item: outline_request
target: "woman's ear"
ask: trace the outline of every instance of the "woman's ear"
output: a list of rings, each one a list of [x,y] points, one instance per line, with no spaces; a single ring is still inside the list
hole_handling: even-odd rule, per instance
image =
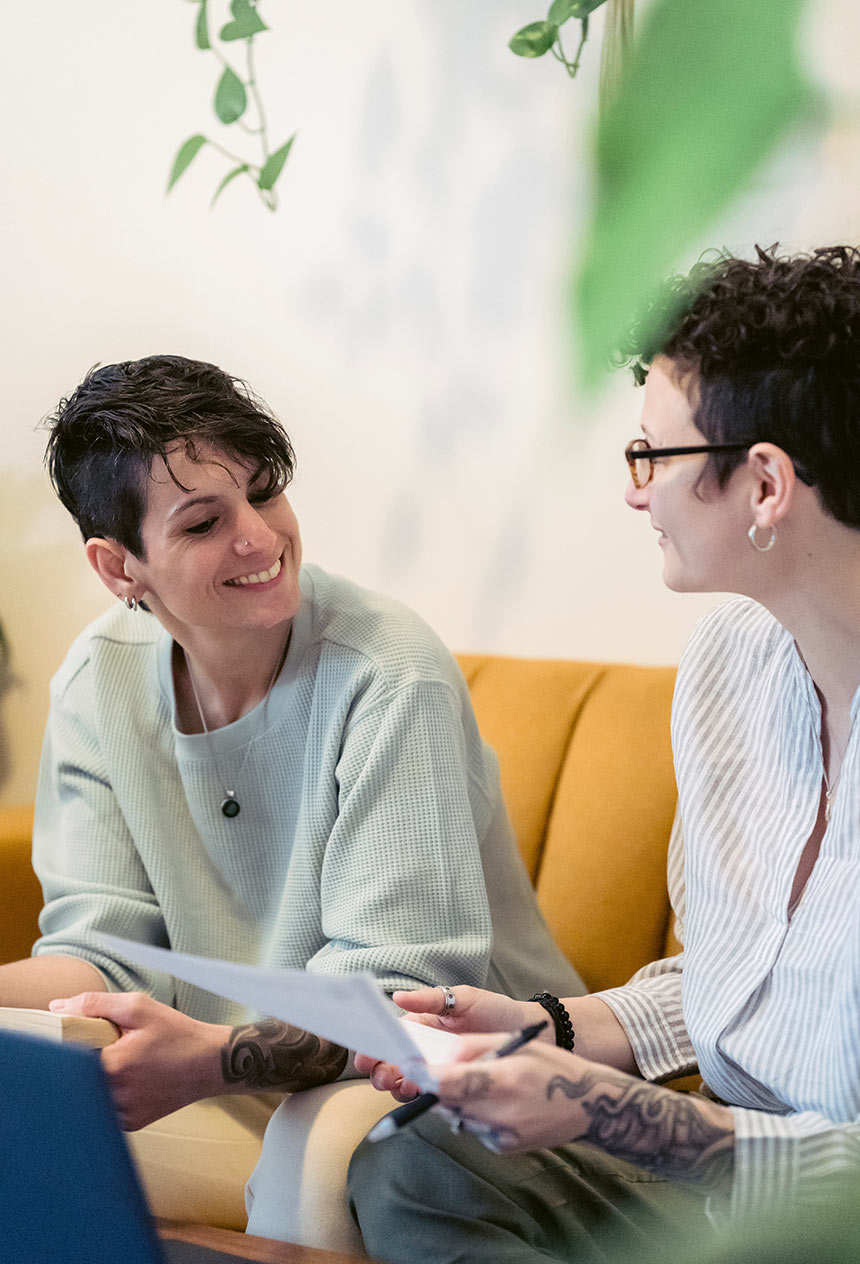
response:
[[[754,524],[764,528],[772,527],[785,516],[791,504],[797,480],[796,474],[792,460],[784,450],[775,444],[763,442],[753,445],[749,450],[747,467],[751,475],[752,488],[750,507]]]
[[[139,602],[141,594],[136,590],[139,586],[128,573],[126,565],[129,554],[127,549],[114,540],[100,537],[93,537],[86,542],[85,549],[87,559],[98,576],[111,593],[120,599],[129,601],[133,598]]]

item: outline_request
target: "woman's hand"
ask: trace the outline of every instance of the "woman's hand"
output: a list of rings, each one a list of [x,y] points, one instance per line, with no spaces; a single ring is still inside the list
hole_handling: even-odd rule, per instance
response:
[[[565,1092],[561,1084],[576,1086],[594,1067],[583,1058],[537,1040],[505,1058],[494,1058],[493,1052],[510,1037],[497,1035],[465,1037],[456,1061],[430,1068],[438,1084],[436,1091],[441,1105],[447,1108],[463,1129],[475,1132],[491,1149],[508,1152],[563,1145],[582,1136],[589,1123],[577,1091]]]
[[[410,991],[395,991],[392,996],[393,1002],[419,1021],[459,1034],[483,1032],[510,1032],[541,1020],[545,1015],[540,1005],[533,1002],[520,1002],[500,994],[466,985],[449,988],[427,987]],[[455,999],[453,1009],[445,1014],[445,991],[450,991]]]
[[[427,987],[411,991],[395,991],[392,998],[395,1004],[406,1011],[412,1020],[459,1034],[481,1032],[511,1032],[545,1018],[544,1010],[536,1003],[518,1001],[483,989],[462,985],[450,989],[456,999],[453,1010],[445,1015],[445,991],[440,987]],[[356,1069],[367,1074],[376,1089],[389,1092],[399,1101],[408,1101],[419,1093],[418,1085],[404,1078],[399,1067],[358,1054],[355,1060]]]
[[[437,1097],[461,1127],[474,1132],[486,1146],[501,1153],[551,1147],[581,1140],[652,1172],[708,1190],[727,1188],[734,1166],[734,1121],[729,1109],[697,1095],[681,1093],[645,1082],[627,1073],[537,1041],[504,1058],[492,1058],[492,1052],[506,1037],[466,1037],[456,1062],[430,1068],[438,1081]]]
[[[143,993],[84,992],[74,997],[50,1002],[52,1011],[109,1019],[121,1030],[121,1038],[101,1051],[102,1062],[108,1077],[114,1102],[124,1130],[135,1130],[195,1100],[225,1092],[221,1066],[221,1051],[232,1029],[195,1020]]]

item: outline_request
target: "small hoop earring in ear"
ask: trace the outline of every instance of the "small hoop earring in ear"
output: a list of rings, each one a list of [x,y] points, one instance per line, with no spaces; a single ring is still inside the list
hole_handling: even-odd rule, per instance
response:
[[[138,602],[135,596],[125,596],[121,598],[126,608],[132,612],[136,612],[138,608]]]
[[[768,552],[775,544],[777,533],[774,525],[769,528],[770,534],[765,544],[759,544],[757,537],[758,525],[754,522],[748,531],[748,538],[753,548],[760,553]]]

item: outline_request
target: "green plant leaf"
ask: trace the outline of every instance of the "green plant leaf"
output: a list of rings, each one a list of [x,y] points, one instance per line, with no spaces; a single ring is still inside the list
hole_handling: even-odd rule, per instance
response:
[[[679,0],[656,0],[648,11],[628,68],[596,134],[596,192],[574,299],[582,356],[582,376],[588,386],[604,378],[606,359],[619,337],[644,308],[649,294],[703,235],[709,223],[737,197],[792,127],[820,116],[817,98],[798,62],[799,27],[805,0],[771,0],[765,5],[742,0],[710,0],[705,4]]]
[[[208,0],[200,0],[196,23],[195,34],[196,47],[201,50],[207,50],[211,48],[211,44],[208,29],[208,21],[207,8]]]
[[[222,123],[231,124],[241,117],[246,108],[247,98],[244,84],[230,67],[226,67],[220,77],[215,96],[214,107],[217,116]]]
[[[545,54],[554,44],[558,34],[558,26],[548,21],[536,21],[520,29],[509,41],[509,47],[516,55],[529,58],[536,58]]]
[[[169,177],[166,193],[170,191],[173,186],[191,163],[199,151],[207,142],[207,138],[201,134],[196,134],[185,141],[178,151],[173,163]]]
[[[548,21],[558,26],[562,25],[571,18],[583,19],[602,4],[606,0],[553,0],[548,15]]]
[[[295,134],[282,146],[270,155],[264,164],[257,181],[260,190],[271,190],[280,175],[288,156],[295,137]]]
[[[269,29],[259,16],[256,7],[248,0],[232,0],[230,7],[233,16],[233,20],[224,25],[219,33],[219,38],[226,42],[242,39],[248,39],[259,33]]]
[[[210,204],[210,211],[213,206],[225,188],[236,178],[249,170],[248,164],[244,163],[232,169],[222,180],[217,187]]]

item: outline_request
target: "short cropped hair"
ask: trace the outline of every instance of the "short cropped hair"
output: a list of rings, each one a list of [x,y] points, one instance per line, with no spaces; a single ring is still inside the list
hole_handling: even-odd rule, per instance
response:
[[[185,490],[170,470],[169,451],[180,443],[191,460],[198,460],[198,443],[208,444],[227,456],[250,465],[261,478],[260,492],[274,496],[290,484],[295,468],[295,455],[287,432],[247,384],[211,364],[177,356],[159,355],[95,368],[44,423],[51,431],[44,460],[59,498],[75,520],[85,541],[97,535],[116,540],[142,560],[145,554],[141,528],[147,505],[147,481],[155,458],[161,456],[180,490]]]
[[[658,354],[669,358],[693,408],[695,424],[709,443],[775,443],[792,458],[798,475],[817,490],[823,506],[837,521],[860,529],[860,250],[843,244],[795,256],[780,256],[776,247],[756,250],[757,259],[747,260],[726,254],[696,265],[687,277],[672,277],[627,348],[637,380],[643,381],[648,365]],[[703,476],[721,488],[746,457],[741,453],[711,454]]]

